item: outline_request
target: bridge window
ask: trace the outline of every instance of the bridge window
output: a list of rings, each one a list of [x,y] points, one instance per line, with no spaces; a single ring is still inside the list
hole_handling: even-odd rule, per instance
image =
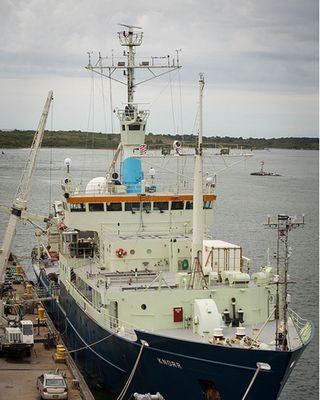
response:
[[[148,213],[151,211],[151,202],[143,202],[143,210]]]
[[[104,204],[102,203],[89,203],[89,211],[104,211]]]
[[[182,210],[183,208],[183,201],[172,201],[171,206],[171,210]]]
[[[107,203],[107,211],[122,211],[122,204],[120,203]]]
[[[212,201],[204,201],[203,206],[204,209],[212,209],[213,205]]]
[[[193,209],[193,202],[191,201],[186,201],[186,209]]]
[[[162,211],[164,210],[168,210],[169,206],[168,202],[154,202],[153,209],[156,210]]]
[[[138,202],[127,202],[129,203],[125,203],[125,211],[130,211],[134,212],[136,211],[140,211],[140,204],[142,203]]]
[[[76,204],[71,203],[70,206],[70,211],[73,212],[85,212],[86,210],[85,204],[83,203],[74,203]]]
[[[133,130],[137,130],[135,131],[140,130],[140,125],[136,124],[132,124],[128,126],[130,131]]]

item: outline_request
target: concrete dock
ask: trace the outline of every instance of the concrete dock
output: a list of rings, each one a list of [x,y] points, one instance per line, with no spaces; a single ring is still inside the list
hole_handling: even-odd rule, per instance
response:
[[[25,315],[23,320],[32,320],[34,323],[34,335],[35,343],[31,351],[31,356],[0,356],[0,400],[30,400],[41,399],[36,385],[37,377],[43,373],[58,370],[65,375],[68,387],[68,400],[95,400],[79,371],[71,358],[66,351],[65,357],[65,361],[56,359],[56,344],[63,344],[51,321],[45,313],[45,320],[37,327],[39,315],[36,310]],[[13,285],[14,289],[14,295],[17,303],[22,302],[25,297],[25,285],[22,283]],[[48,333],[58,339],[55,342],[50,344],[41,342],[48,338]],[[39,302],[37,295],[33,289],[31,301]],[[0,326],[5,326],[5,321],[0,318]]]

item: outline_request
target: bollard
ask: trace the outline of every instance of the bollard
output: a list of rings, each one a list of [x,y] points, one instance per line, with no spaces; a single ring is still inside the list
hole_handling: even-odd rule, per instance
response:
[[[32,295],[32,285],[31,284],[27,284],[26,287],[26,294],[28,295]]]
[[[23,271],[22,273],[22,266],[19,264],[17,264],[16,267],[16,274],[21,275],[22,275]]]
[[[66,351],[63,345],[59,344],[56,347],[56,352],[54,358],[56,363],[57,362],[64,363],[65,361],[65,353]]]
[[[43,307],[39,307],[38,309],[38,313],[40,321],[44,321],[45,320],[45,316],[44,315],[45,309]]]

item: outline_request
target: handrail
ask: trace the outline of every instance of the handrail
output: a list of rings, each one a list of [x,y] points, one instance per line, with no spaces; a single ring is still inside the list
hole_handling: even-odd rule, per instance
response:
[[[303,344],[305,343],[310,339],[312,332],[312,326],[310,321],[299,316],[296,312],[291,309],[288,309],[288,313],[291,320],[296,330],[302,345]]]

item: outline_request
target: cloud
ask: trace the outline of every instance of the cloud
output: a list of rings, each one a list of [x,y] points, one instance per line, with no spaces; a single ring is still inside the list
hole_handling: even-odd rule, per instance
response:
[[[0,4],[0,34],[2,39],[0,43],[0,80],[23,86],[26,91],[29,84],[21,85],[21,80],[35,82],[32,86],[37,93],[43,90],[46,78],[60,88],[77,78],[77,87],[72,86],[75,96],[82,94],[90,76],[82,67],[88,62],[87,51],[93,51],[93,59],[100,53],[110,56],[113,49],[118,54],[119,48],[116,32],[122,29],[118,23],[130,23],[143,27],[144,35],[143,47],[138,49],[139,55],[175,55],[175,50],[181,49],[180,58],[184,68],[180,76],[183,86],[196,85],[199,71],[205,72],[209,98],[214,100],[214,90],[224,93],[229,99],[230,115],[236,115],[237,104],[228,95],[232,89],[237,93],[242,93],[242,104],[249,103],[255,93],[267,93],[260,101],[270,110],[271,94],[276,97],[291,96],[300,104],[301,113],[311,104],[316,108],[318,89],[318,3],[314,0],[284,0],[280,2],[275,0],[204,0],[148,1],[148,8],[143,0],[114,2],[102,0],[91,1],[77,0],[54,1],[50,0],[3,0]],[[317,114],[311,114],[310,135],[317,135]],[[13,127],[17,119],[9,120],[10,110],[6,112],[5,125]],[[196,103],[187,95],[187,115]],[[5,100],[9,93],[2,90],[0,104],[7,108]],[[71,121],[64,115],[60,125],[71,126]],[[291,114],[293,102],[288,102],[287,115]],[[301,114],[301,124],[297,118],[298,126],[305,124],[305,116]],[[296,132],[288,123],[287,135]],[[14,90],[10,84],[5,84],[6,91]],[[257,134],[263,131],[257,126]],[[165,79],[159,86],[167,84]],[[241,130],[235,128],[235,135]],[[276,135],[276,125],[272,130]],[[246,112],[250,113],[249,104]]]

